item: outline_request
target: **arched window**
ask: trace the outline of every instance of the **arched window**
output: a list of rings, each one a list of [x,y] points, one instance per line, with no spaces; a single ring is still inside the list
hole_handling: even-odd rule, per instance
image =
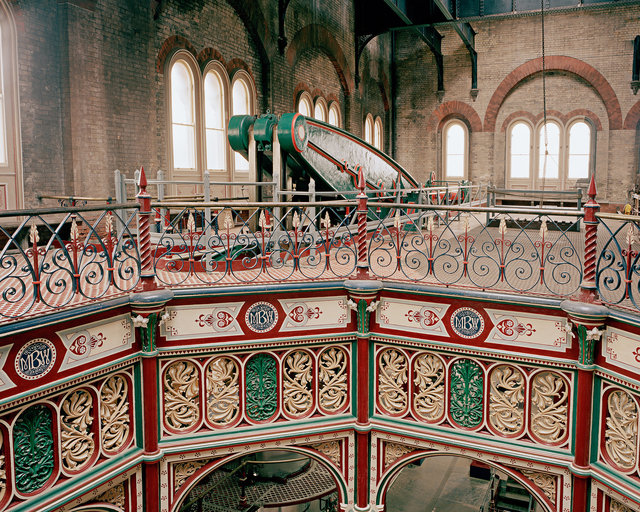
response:
[[[314,118],[323,122],[327,122],[328,115],[328,111],[326,102],[323,98],[319,97],[316,100],[314,108]]]
[[[538,130],[538,178],[543,180],[548,179],[554,180],[559,178],[560,160],[560,127],[555,121],[549,121],[545,124],[542,124]]]
[[[382,121],[380,117],[376,117],[374,124],[373,145],[378,149],[382,151],[383,149],[383,128]]]
[[[445,179],[462,179],[467,177],[467,163],[468,131],[467,126],[462,122],[458,120],[452,120],[445,125],[443,131],[443,146],[444,164],[443,166]]]
[[[20,132],[17,96],[17,41],[15,24],[11,10],[5,1],[0,0],[0,210],[23,208],[23,188],[20,140]]]
[[[591,127],[585,120],[579,120],[570,125],[569,132],[568,168],[567,175],[568,179],[583,179],[589,177],[592,133]]]
[[[250,85],[248,74],[238,71],[234,77],[232,87],[232,115],[251,114],[253,110],[252,89]],[[249,161],[236,151],[235,156],[235,171],[249,171]]]
[[[171,93],[171,116],[173,168],[177,170],[196,170],[196,137],[195,90],[194,75],[191,67],[186,59],[180,56],[172,64],[170,69]]]
[[[341,121],[340,112],[338,104],[335,101],[330,104],[329,109],[329,113],[328,120],[329,124],[337,127],[341,127]]]
[[[373,133],[374,123],[373,118],[371,114],[367,114],[365,121],[364,132],[364,136],[365,142],[369,143],[369,144],[373,145]]]
[[[211,68],[205,71],[204,88],[205,119],[206,157],[206,168],[211,171],[222,171],[226,170],[226,158],[227,146],[225,134],[226,119],[225,110],[225,81],[223,78],[223,71],[216,68]]]
[[[313,108],[311,96],[306,92],[303,91],[299,96],[298,100],[297,109],[298,113],[306,117],[312,117]]]
[[[510,177],[514,179],[530,179],[531,155],[531,126],[527,123],[522,121],[518,121],[511,126],[509,142],[509,169]]]

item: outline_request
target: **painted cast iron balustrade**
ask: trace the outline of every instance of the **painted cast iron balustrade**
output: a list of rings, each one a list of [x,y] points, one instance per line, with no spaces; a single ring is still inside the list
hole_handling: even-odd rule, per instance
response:
[[[19,318],[29,313],[36,313],[85,301],[99,299],[133,290],[138,283],[140,275],[140,256],[135,239],[135,228],[137,203],[119,207],[57,208],[0,213],[0,309],[0,317],[11,319]],[[116,221],[123,226],[121,236],[115,234]]]
[[[637,311],[640,307],[640,217],[600,214],[589,225],[584,213],[575,211],[418,205],[371,201],[359,212],[357,200],[312,203],[155,203],[144,213],[136,203],[122,206],[44,209],[2,213],[0,232],[0,318],[7,320],[126,293],[151,280],[153,286],[201,286],[224,284],[346,279],[364,269],[369,278],[564,298],[577,292],[584,280],[590,281],[604,303]],[[154,209],[166,209],[170,222],[153,225]],[[205,208],[214,211],[206,222]]]

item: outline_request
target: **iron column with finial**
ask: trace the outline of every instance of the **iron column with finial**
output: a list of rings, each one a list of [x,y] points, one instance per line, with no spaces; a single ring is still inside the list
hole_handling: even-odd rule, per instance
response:
[[[584,204],[585,212],[584,220],[585,228],[584,270],[580,289],[574,298],[561,302],[561,308],[568,314],[567,331],[569,336],[578,341],[576,364],[577,372],[577,384],[574,447],[574,459],[570,467],[573,477],[572,500],[572,510],[589,510],[589,496],[592,413],[594,398],[594,380],[595,358],[609,310],[600,301],[596,285],[597,213],[599,206],[596,200],[596,189],[595,180],[592,176],[588,192],[589,200]]]

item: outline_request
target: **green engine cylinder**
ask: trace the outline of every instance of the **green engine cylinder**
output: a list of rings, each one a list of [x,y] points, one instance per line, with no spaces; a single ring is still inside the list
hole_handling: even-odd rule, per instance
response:
[[[298,113],[288,113],[282,115],[277,127],[277,135],[281,148],[286,152],[291,153],[296,152],[301,153],[306,147],[308,139],[308,128],[305,117]]]

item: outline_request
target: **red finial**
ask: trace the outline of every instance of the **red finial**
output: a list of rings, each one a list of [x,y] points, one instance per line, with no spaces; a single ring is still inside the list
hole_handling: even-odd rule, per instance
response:
[[[142,189],[146,188],[148,184],[146,177],[146,175],[143,167],[141,167],[140,175],[139,180],[139,187]]]
[[[595,176],[593,175],[592,174],[587,194],[591,199],[595,199],[595,197],[597,193],[595,181]]]
[[[358,165],[357,167],[358,177],[358,184],[357,186],[361,193],[365,193],[364,192],[366,186],[364,176],[364,172],[362,166]]]

